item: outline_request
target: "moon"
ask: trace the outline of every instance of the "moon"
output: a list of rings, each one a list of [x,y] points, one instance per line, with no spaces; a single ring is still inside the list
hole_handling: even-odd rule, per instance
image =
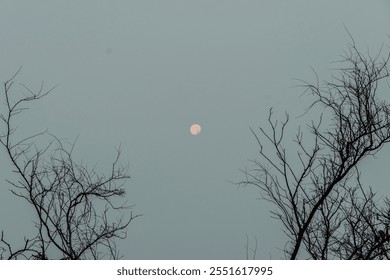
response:
[[[194,124],[192,125],[191,125],[190,129],[190,133],[193,135],[198,135],[201,131],[201,126],[198,124]]]

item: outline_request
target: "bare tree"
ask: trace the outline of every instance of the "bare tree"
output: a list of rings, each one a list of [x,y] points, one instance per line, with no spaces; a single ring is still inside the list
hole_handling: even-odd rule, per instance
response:
[[[53,89],[45,91],[42,86],[36,93],[22,84],[18,84],[24,89],[24,96],[20,97],[11,94],[11,90],[15,85],[15,80],[19,70],[11,79],[4,83],[4,97],[6,112],[0,115],[3,125],[0,141],[8,156],[18,180],[6,180],[12,185],[11,192],[28,203],[36,216],[34,235],[25,238],[22,246],[15,250],[7,240],[3,231],[1,232],[0,245],[0,259],[70,259],[74,260],[83,259],[116,259],[120,257],[116,244],[116,240],[126,238],[126,230],[129,225],[138,215],[133,215],[129,205],[123,199],[125,195],[124,184],[129,177],[127,168],[119,165],[120,149],[118,149],[110,170],[109,175],[100,175],[94,168],[90,169],[84,164],[77,164],[72,155],[74,143],[69,144],[45,131],[24,138],[20,140],[14,139],[15,127],[14,121],[16,116],[25,110],[30,103],[39,100],[49,94]],[[41,149],[37,144],[39,137],[50,137],[49,143]]]
[[[365,191],[360,181],[359,163],[376,154],[386,143],[390,142],[390,104],[376,96],[379,83],[389,77],[390,73],[388,65],[390,53],[383,57],[380,50],[377,56],[364,55],[358,50],[351,36],[352,42],[340,62],[341,66],[331,80],[320,83],[317,75],[316,83],[303,82],[304,92],[314,97],[314,101],[304,114],[314,111],[321,112],[318,121],[310,123],[307,127],[308,136],[303,136],[303,130],[299,127],[292,142],[296,145],[296,153],[285,148],[289,118],[288,113],[283,121],[276,121],[270,108],[268,119],[269,129],[259,128],[259,133],[251,129],[260,148],[259,153],[260,159],[252,161],[254,168],[243,170],[247,178],[238,184],[255,186],[260,189],[262,197],[275,205],[277,210],[271,211],[273,217],[281,221],[288,239],[285,249],[286,257],[290,259],[298,259],[298,252],[303,258],[322,259],[390,259],[390,245],[389,229],[390,221],[390,204],[388,200],[378,201],[371,189]]]

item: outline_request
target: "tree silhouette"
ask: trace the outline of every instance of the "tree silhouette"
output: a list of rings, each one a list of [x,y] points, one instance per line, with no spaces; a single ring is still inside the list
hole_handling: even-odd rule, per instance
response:
[[[15,85],[15,79],[20,70],[9,80],[4,83],[4,99],[6,107],[6,112],[0,115],[3,125],[0,141],[17,176],[17,180],[7,180],[11,185],[11,192],[29,204],[35,215],[35,233],[25,238],[21,247],[15,250],[7,240],[3,231],[1,232],[0,245],[0,259],[116,259],[120,257],[116,244],[116,240],[126,238],[126,230],[129,225],[138,215],[133,215],[129,205],[123,199],[125,195],[124,184],[129,177],[127,168],[119,165],[120,148],[117,152],[108,175],[100,175],[94,168],[90,169],[84,164],[76,164],[72,154],[75,143],[68,143],[44,131],[19,140],[14,137],[15,130],[14,117],[23,112],[31,102],[37,101],[49,94],[54,88],[45,91],[42,85],[36,93],[22,84],[17,84],[24,89],[24,96],[20,97],[12,90]],[[49,137],[50,141],[45,147],[39,148],[37,142],[43,137]]]
[[[259,188],[262,197],[275,205],[277,210],[271,211],[272,217],[281,221],[288,239],[285,249],[286,257],[290,259],[304,258],[321,259],[390,259],[390,203],[388,199],[378,200],[370,187],[367,191],[361,184],[359,164],[367,158],[376,154],[390,139],[390,104],[377,96],[378,85],[389,77],[390,72],[388,65],[390,53],[383,57],[381,48],[377,56],[364,55],[358,50],[352,36],[346,52],[338,62],[341,66],[332,77],[330,81],[320,82],[317,74],[315,84],[303,81],[304,93],[314,97],[314,100],[302,116],[306,116],[314,111],[321,112],[319,119],[308,124],[306,133],[299,127],[291,142],[296,148],[286,149],[287,128],[289,121],[288,113],[283,121],[275,120],[272,109],[269,110],[268,121],[269,129],[261,128],[257,131],[251,129],[260,149],[259,154],[260,159],[252,160],[253,168],[243,170],[246,179],[238,184],[243,185],[252,185]]]

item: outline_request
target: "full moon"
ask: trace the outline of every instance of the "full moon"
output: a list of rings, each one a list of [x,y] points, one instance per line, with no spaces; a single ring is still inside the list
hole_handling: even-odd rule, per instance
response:
[[[190,132],[192,135],[196,135],[200,133],[201,131],[201,126],[198,124],[193,124],[192,126],[191,124],[190,131]]]

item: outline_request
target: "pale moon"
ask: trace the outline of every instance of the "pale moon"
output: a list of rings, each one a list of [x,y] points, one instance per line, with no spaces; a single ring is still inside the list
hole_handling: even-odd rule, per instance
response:
[[[194,124],[192,125],[191,125],[190,129],[190,133],[193,135],[198,135],[201,131],[201,126],[198,124]]]

